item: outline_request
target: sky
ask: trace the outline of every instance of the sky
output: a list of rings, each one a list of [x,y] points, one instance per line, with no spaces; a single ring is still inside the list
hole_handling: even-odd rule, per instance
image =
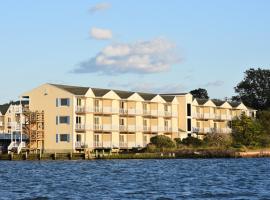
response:
[[[168,1],[160,0],[149,0],[145,1],[131,0],[126,1],[114,0],[103,1],[87,0],[48,0],[44,1],[28,0],[20,1],[0,1],[0,73],[1,77],[0,90],[0,103],[16,100],[19,95],[44,83],[52,83],[139,91],[160,93],[173,92],[188,92],[193,89],[206,88],[211,98],[222,98],[234,96],[234,87],[243,79],[245,71],[250,68],[270,68],[270,0],[225,0],[221,1],[209,0],[172,0]]]

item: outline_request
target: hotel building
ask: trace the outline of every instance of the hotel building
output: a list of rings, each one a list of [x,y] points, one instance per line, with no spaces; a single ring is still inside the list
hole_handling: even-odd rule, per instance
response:
[[[31,142],[29,148],[42,150],[44,152],[75,152],[79,151],[103,149],[114,150],[125,150],[135,148],[144,148],[150,141],[151,137],[158,135],[166,135],[172,139],[192,136],[202,138],[207,134],[216,132],[227,134],[231,132],[230,125],[232,118],[240,115],[244,112],[250,116],[255,116],[256,111],[248,108],[243,103],[230,103],[225,101],[196,99],[189,93],[161,94],[157,94],[136,92],[73,86],[50,84],[44,84],[28,92],[25,92],[21,97],[29,101],[29,110],[33,112],[38,112],[42,113],[44,122],[36,125],[36,130],[43,129],[42,139],[36,142]]]

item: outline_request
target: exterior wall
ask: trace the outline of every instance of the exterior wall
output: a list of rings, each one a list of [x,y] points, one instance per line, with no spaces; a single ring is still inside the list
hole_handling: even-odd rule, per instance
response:
[[[33,90],[26,95],[30,98],[29,107],[30,111],[44,111],[44,118],[45,122],[44,133],[44,148],[45,152],[69,152],[73,150],[73,143],[74,139],[73,132],[74,134],[73,119],[73,103],[74,105],[73,95],[63,90],[57,88],[48,84],[45,84]],[[56,98],[70,98],[70,106],[66,106],[56,107]],[[56,125],[56,116],[70,116],[70,124],[62,124]],[[70,142],[61,142],[58,138],[58,143],[56,140],[56,134],[70,134]]]

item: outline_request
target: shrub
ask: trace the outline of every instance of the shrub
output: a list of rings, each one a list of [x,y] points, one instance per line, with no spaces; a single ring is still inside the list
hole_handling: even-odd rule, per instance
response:
[[[173,148],[175,147],[175,143],[168,137],[163,135],[157,135],[159,136],[155,136],[150,139],[151,143],[152,144],[156,146],[158,148]]]
[[[184,138],[181,142],[181,144],[188,146],[190,146],[197,147],[202,145],[203,144],[202,140],[199,139],[194,137],[186,137],[188,138]]]
[[[209,133],[209,135],[208,133],[204,139],[204,142],[206,146],[219,147],[227,147],[231,146],[232,142],[232,140],[231,135],[227,134],[215,133]]]

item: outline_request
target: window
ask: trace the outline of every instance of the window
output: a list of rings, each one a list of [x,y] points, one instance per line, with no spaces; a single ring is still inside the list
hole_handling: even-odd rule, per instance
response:
[[[81,106],[82,101],[79,97],[77,100],[77,106]]]
[[[187,104],[187,116],[191,116],[191,104]]]
[[[143,106],[143,110],[147,110],[147,104],[144,103]]]
[[[191,119],[187,119],[187,131],[191,131]]]
[[[56,119],[56,124],[69,124],[70,122],[70,117],[68,116],[57,116]]]
[[[164,107],[165,112],[168,112],[168,105],[166,103]]]
[[[78,117],[77,115],[76,120],[76,124],[81,124],[81,117]]]
[[[98,125],[99,123],[99,117],[95,117],[94,120],[94,124]]]
[[[97,135],[94,135],[94,140],[95,142],[99,142],[99,135],[95,134]]]
[[[70,135],[68,134],[56,134],[56,143],[61,142],[70,142]]]
[[[119,122],[120,120],[120,124],[122,127],[125,123],[124,122],[124,118],[120,118]]]
[[[120,108],[123,109],[124,109],[124,104],[125,104],[122,100],[120,103]]]
[[[95,100],[94,102],[94,106],[97,107],[99,107],[99,100]]]
[[[70,99],[68,98],[57,98],[56,101],[56,107],[63,106],[69,106],[70,104]]]
[[[124,136],[125,135],[120,135],[120,142],[124,142],[125,141]]]
[[[165,120],[164,122],[164,126],[167,127],[169,126],[169,124],[168,120]]]
[[[76,140],[77,142],[81,142],[81,135],[79,134],[76,135]]]
[[[147,124],[147,120],[144,119],[143,122],[143,126],[145,126],[146,128]]]

